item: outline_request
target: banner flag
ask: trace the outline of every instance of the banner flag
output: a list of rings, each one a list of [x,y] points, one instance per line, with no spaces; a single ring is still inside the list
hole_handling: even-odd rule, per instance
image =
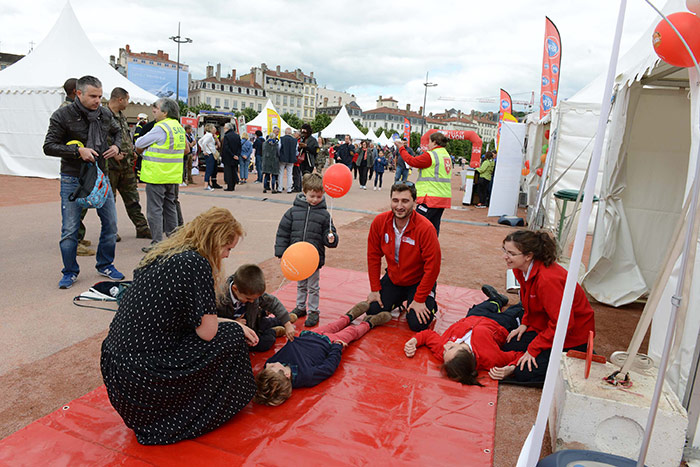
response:
[[[406,140],[410,142],[410,136],[411,126],[410,121],[406,118],[404,118],[404,130],[403,135]]]
[[[267,108],[267,135],[271,134],[274,126],[276,126],[281,129],[280,124],[281,126],[281,119],[278,113],[275,110]]]
[[[496,149],[497,151],[499,146],[500,140],[500,136],[503,119],[505,113],[512,114],[512,101],[511,97],[509,93],[502,89],[500,90],[499,109],[499,119],[497,133]]]
[[[560,78],[561,48],[561,43],[559,31],[552,21],[547,17],[546,17],[541,84],[540,113],[540,119],[547,115],[557,103],[558,89]]]

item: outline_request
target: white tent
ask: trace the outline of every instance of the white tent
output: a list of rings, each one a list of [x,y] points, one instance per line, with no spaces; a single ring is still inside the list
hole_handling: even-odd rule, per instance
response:
[[[66,3],[54,26],[44,40],[27,56],[0,72],[0,174],[49,178],[58,178],[60,159],[45,156],[42,148],[50,116],[60,105],[64,99],[63,84],[67,78],[94,75],[103,82],[103,92],[108,96],[114,87],[122,87],[128,91],[132,102],[150,104],[158,98],[128,80],[111,67],[100,55],[85,34],[70,5]]]
[[[378,139],[379,144],[382,146],[389,146],[393,145],[392,141],[390,140],[389,139],[383,131],[382,133]]]
[[[277,125],[280,129],[281,134],[283,135],[286,129],[289,128],[295,129],[285,121],[277,111],[269,98],[265,106],[259,114],[252,121],[247,123],[246,127],[250,126],[254,126],[260,127],[263,135],[267,136],[268,132],[268,109],[278,113],[279,117],[279,122]]]
[[[364,138],[365,139],[367,139],[375,143],[379,143],[379,137],[377,137],[374,131],[375,130],[369,129],[368,130]]]
[[[320,132],[322,137],[327,138],[332,138],[337,136],[335,135],[350,135],[352,140],[359,140],[366,139],[366,135],[359,130],[350,117],[345,106],[342,106],[339,112],[330,124]]]

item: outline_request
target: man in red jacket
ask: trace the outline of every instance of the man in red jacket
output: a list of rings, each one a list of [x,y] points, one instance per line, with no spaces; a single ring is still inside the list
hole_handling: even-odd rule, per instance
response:
[[[408,301],[407,321],[411,330],[417,332],[428,328],[437,310],[435,298],[435,285],[440,272],[441,252],[436,230],[428,219],[414,212],[417,195],[415,186],[411,183],[398,182],[391,187],[391,211],[380,214],[373,220],[369,231],[367,252],[368,272],[371,290],[367,301],[371,304],[367,316],[390,310]],[[386,273],[380,279],[382,257],[385,257],[387,265]]]

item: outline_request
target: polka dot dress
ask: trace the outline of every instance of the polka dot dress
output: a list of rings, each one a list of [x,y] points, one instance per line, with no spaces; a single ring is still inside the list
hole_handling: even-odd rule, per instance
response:
[[[255,393],[255,385],[247,346],[242,329],[235,323],[220,323],[215,338],[208,342],[201,339],[194,332],[204,314],[215,314],[215,294],[211,267],[207,260],[194,251],[187,251],[135,271],[133,284],[124,295],[102,347],[101,368],[110,401],[128,427],[134,430],[139,443],[148,445],[173,443],[202,435],[223,424],[249,403]]]

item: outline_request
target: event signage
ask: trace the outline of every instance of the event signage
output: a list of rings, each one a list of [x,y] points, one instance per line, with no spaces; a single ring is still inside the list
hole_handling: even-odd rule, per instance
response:
[[[410,134],[411,126],[410,121],[406,118],[404,118],[404,130],[403,134],[404,138],[408,141],[410,141]]]
[[[180,118],[180,122],[183,126],[185,125],[189,125],[193,128],[196,129],[198,126],[198,120],[197,118],[189,117],[182,117]]]
[[[501,129],[504,116],[505,113],[512,114],[512,101],[511,97],[509,93],[502,89],[500,91],[499,119],[497,133],[496,149],[498,150],[500,142]]]
[[[540,108],[540,119],[547,115],[557,103],[559,80],[559,76],[561,57],[561,42],[558,30],[552,21],[546,16],[542,70]]]
[[[281,131],[281,119],[279,115],[275,110],[268,108],[267,111],[267,135],[271,134],[273,127],[277,126]]]
[[[169,67],[162,67],[153,65],[136,63],[128,63],[127,70],[127,77],[130,81],[160,98],[164,97],[175,99],[177,94],[176,92],[177,76],[175,66]],[[179,99],[187,103],[188,93],[188,72],[180,70],[179,87]]]

